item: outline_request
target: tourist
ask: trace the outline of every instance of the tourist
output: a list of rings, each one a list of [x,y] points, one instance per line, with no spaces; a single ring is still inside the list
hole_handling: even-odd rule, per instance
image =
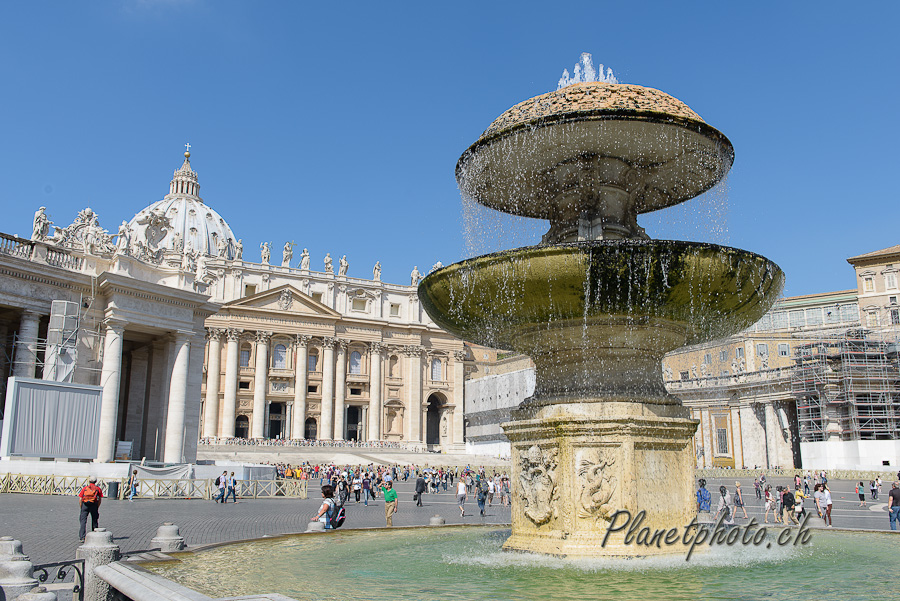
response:
[[[762,500],[762,490],[760,482],[758,477],[757,477],[754,482],[755,493],[758,500]]]
[[[771,491],[771,485],[765,487],[765,523],[769,523],[768,518],[769,511],[772,511],[776,523],[780,522],[778,515],[776,512],[776,503]]]
[[[334,490],[333,486],[327,484],[321,487],[321,493],[323,498],[323,502],[315,518],[315,520],[325,524],[325,529],[331,529],[330,519],[334,511],[335,506],[334,495]]]
[[[79,532],[79,538],[80,542],[84,542],[86,531],[86,523],[88,515],[91,515],[92,531],[99,527],[99,509],[103,496],[102,490],[96,485],[97,480],[96,476],[89,476],[88,484],[79,491],[78,495],[79,499],[80,513],[79,521],[80,525]]]
[[[824,500],[825,496],[822,490],[822,485],[816,483],[814,486],[814,491],[813,496],[814,504],[816,508],[818,517],[823,518],[825,511],[825,504]]]
[[[701,478],[698,482],[699,486],[696,496],[697,501],[698,513],[709,513],[711,510],[711,493],[706,488],[706,480]]]
[[[744,506],[744,500],[742,495],[741,484],[737,481],[735,482],[736,490],[734,497],[735,515],[737,509],[740,508],[743,512],[743,518],[747,520],[748,515]]]
[[[398,504],[399,504],[397,492],[393,489],[391,481],[387,481],[381,488],[385,501],[385,509],[386,527],[392,527],[392,522],[393,514],[398,511]]]
[[[794,524],[798,524],[798,523],[795,517],[795,495],[790,491],[790,487],[784,487],[782,494],[783,524],[787,525],[789,519]],[[798,486],[797,490],[799,490]]]
[[[832,516],[832,509],[833,505],[832,498],[830,491],[828,488],[826,483],[822,483],[822,490],[824,494],[825,506],[825,519],[828,527],[833,527]]]
[[[368,501],[371,494],[371,490],[372,482],[368,472],[363,475],[361,486],[362,486],[362,493],[364,500],[365,507],[368,505]]]
[[[355,496],[355,501],[357,504],[360,502],[360,498],[362,490],[362,480],[360,476],[358,470],[354,475],[352,479],[352,489]]]
[[[464,478],[460,478],[457,482],[457,500],[459,508],[461,512],[461,517],[465,517],[464,508],[464,504],[467,498],[467,486]]]
[[[801,477],[799,474],[795,474],[794,481],[794,488],[795,490],[799,490],[801,486]]]
[[[215,485],[218,489],[216,493],[213,497],[214,502],[220,502],[224,503],[224,497],[226,493],[227,477],[227,471],[223,471],[222,475],[221,475],[215,480]]]
[[[507,506],[511,505],[510,488],[509,479],[504,475],[501,481],[501,505]]]
[[[794,509],[796,518],[798,523],[802,522],[802,517],[805,512],[803,504],[803,499],[807,497],[805,494],[798,489],[794,492],[795,502]]]
[[[892,483],[892,488],[889,494],[888,510],[889,512],[890,530],[898,530],[898,521],[900,521],[900,481],[896,481]]]
[[[869,485],[870,489],[871,497],[872,500],[877,500],[877,487],[874,480],[871,480]]]
[[[484,477],[480,474],[476,476],[476,501],[480,511],[482,518],[485,514],[485,504],[488,494],[488,487]]]
[[[727,492],[727,488],[723,485],[719,489],[721,497],[718,504],[717,511],[713,519],[714,523],[718,520],[719,514],[723,513],[723,518],[722,523],[727,527],[735,526],[734,515],[730,508],[732,501],[731,495]]]
[[[865,485],[861,480],[857,485],[855,490],[858,496],[860,502],[859,507],[866,507],[865,492]]]
[[[422,497],[426,490],[426,483],[424,477],[420,475],[416,480],[415,487],[415,494],[416,506],[421,507],[423,506],[422,501]]]
[[[227,479],[226,486],[226,492],[225,496],[223,500],[223,504],[227,502],[228,497],[231,496],[233,501],[233,503],[237,503],[236,495],[237,480],[233,471]]]
[[[803,481],[804,495],[808,497],[810,494],[810,479],[809,472],[807,471],[803,478]]]
[[[494,480],[491,478],[487,478],[487,496],[488,506],[492,506],[493,499],[495,490]]]
[[[876,498],[881,495],[882,491],[882,481],[880,477],[876,477],[875,481],[876,485]]]
[[[130,490],[129,497],[129,501],[133,502],[134,497],[137,496],[138,478],[138,472],[135,468],[132,473],[129,479],[128,485]]]

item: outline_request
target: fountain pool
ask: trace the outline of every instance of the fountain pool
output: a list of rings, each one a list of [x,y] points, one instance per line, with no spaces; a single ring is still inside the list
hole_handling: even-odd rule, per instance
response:
[[[299,600],[451,600],[488,599],[492,601],[578,599],[629,601],[635,599],[698,600],[729,599],[804,600],[813,598],[849,601],[891,598],[893,591],[892,579],[900,565],[891,534],[814,531],[806,546],[755,546],[714,547],[685,561],[683,556],[660,556],[638,560],[602,558],[564,559],[525,553],[510,553],[500,550],[511,530],[499,528],[447,527],[436,529],[341,531],[320,535],[303,535],[228,545],[204,551],[177,555],[178,560],[144,565],[152,571],[213,597],[277,592]]]

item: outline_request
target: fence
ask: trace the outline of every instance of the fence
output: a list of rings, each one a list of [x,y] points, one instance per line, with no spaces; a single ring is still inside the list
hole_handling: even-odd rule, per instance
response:
[[[88,476],[27,475],[21,474],[1,474],[0,479],[0,493],[15,493],[75,496],[88,482]],[[218,491],[213,479],[142,479],[137,481],[137,498],[158,499],[211,499]],[[307,498],[307,484],[306,480],[282,479],[274,480],[238,480],[235,492],[239,498]],[[105,497],[108,496],[110,482],[119,482],[118,499],[124,499],[130,495],[126,479],[117,480],[97,481]]]

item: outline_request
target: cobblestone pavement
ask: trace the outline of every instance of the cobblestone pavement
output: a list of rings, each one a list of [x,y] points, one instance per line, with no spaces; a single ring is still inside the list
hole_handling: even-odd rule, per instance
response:
[[[193,546],[304,531],[322,503],[316,479],[310,486],[310,499],[250,499],[224,505],[202,500],[137,500],[133,502],[104,500],[100,509],[100,526],[110,530],[123,552],[149,549],[157,528],[166,521],[177,524],[188,546]],[[72,559],[78,546],[78,502],[76,497],[23,494],[0,494],[0,536],[11,536],[22,541],[24,551],[36,565]],[[426,526],[433,515],[442,515],[448,524],[509,524],[511,509],[495,504],[487,509],[483,519],[471,494],[466,504],[466,517],[461,518],[453,491],[423,495],[423,507],[417,507],[412,500],[414,481],[397,484],[399,508],[393,519],[394,526]],[[356,504],[352,495],[346,506],[347,516],[346,528],[385,527],[383,499]]]
[[[304,531],[320,504],[317,481],[311,481],[310,499],[252,499],[224,505],[202,500],[167,500],[105,501],[101,506],[100,525],[110,530],[124,552],[149,549],[157,527],[167,521],[178,525],[189,546],[231,541]],[[11,536],[22,541],[25,553],[37,564],[72,559],[78,544],[78,505],[75,497],[16,494],[0,494],[0,536]],[[424,507],[416,507],[412,499],[413,481],[397,483],[400,505],[394,520],[394,526],[426,526],[430,517],[440,514],[450,524],[509,524],[510,508],[496,505],[489,507],[484,518],[479,517],[477,506],[471,496],[466,505],[466,517],[461,519],[452,491],[424,495]],[[833,515],[835,527],[888,530],[887,495],[891,483],[886,483],[878,500],[872,501],[867,490],[865,507],[861,507],[852,481],[830,481],[835,507]],[[370,501],[368,506],[354,503],[352,497],[347,506],[347,528],[384,527],[383,500]],[[752,479],[740,478],[749,517],[763,523],[763,502],[756,499]],[[709,479],[708,486],[715,502],[718,498],[718,487],[724,483],[733,494],[735,479]],[[789,478],[769,478],[769,485],[788,484]],[[747,524],[739,510],[738,524]],[[813,511],[811,501],[807,501],[808,510]],[[661,486],[661,495],[665,495],[665,486]]]

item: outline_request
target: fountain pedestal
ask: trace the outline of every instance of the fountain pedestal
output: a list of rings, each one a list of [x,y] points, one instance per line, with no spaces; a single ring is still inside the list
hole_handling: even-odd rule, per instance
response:
[[[534,410],[525,405],[514,414],[514,421],[502,425],[512,445],[513,479],[513,498],[521,501],[512,506],[512,534],[503,548],[562,556],[642,556],[683,552],[681,545],[625,543],[626,529],[610,533],[604,544],[611,518],[617,510],[628,510],[635,518],[642,509],[646,514],[633,539],[643,527],[650,528],[646,540],[657,530],[679,529],[679,537],[697,512],[692,490],[694,459],[691,441],[699,422],[690,418],[688,410],[682,406],[609,399],[585,399],[579,402],[549,405]],[[623,514],[615,521],[618,527],[626,521]]]

